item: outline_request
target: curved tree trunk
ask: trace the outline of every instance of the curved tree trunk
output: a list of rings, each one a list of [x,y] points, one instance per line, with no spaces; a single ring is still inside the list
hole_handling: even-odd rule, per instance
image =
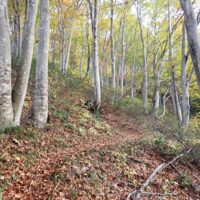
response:
[[[40,0],[40,29],[39,36],[38,53],[36,69],[35,86],[32,109],[33,119],[36,126],[40,128],[43,128],[47,121],[48,115],[48,65],[49,43],[49,0]]]
[[[31,66],[32,59],[34,46],[35,25],[38,7],[38,0],[28,0],[27,3],[27,9],[25,22],[24,27],[23,39],[22,44],[22,52],[20,62],[20,66],[17,73],[17,78],[16,83],[13,90],[13,98],[14,118],[14,123],[15,125],[19,125],[25,98],[27,90],[29,77]]]
[[[7,1],[0,1],[0,129],[3,129],[13,125],[13,110],[11,98],[11,48],[9,30],[9,25],[7,17],[6,19]]]
[[[189,47],[190,53],[192,60],[194,68],[196,75],[199,92],[200,94],[200,41],[198,32],[197,27],[197,22],[193,8],[190,0],[180,0],[181,6],[184,12],[185,25],[187,33]]]

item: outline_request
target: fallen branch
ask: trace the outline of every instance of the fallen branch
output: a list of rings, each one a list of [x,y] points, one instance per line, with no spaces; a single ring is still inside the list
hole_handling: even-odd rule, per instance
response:
[[[190,148],[186,153],[180,154],[180,155],[176,157],[172,160],[167,163],[163,163],[158,166],[152,173],[149,177],[142,185],[139,190],[137,190],[133,192],[129,193],[126,199],[126,200],[130,200],[131,197],[134,197],[135,200],[139,200],[141,199],[141,195],[144,194],[144,191],[146,187],[150,184],[157,174],[165,168],[166,168],[170,165],[171,165],[175,162],[180,158],[184,156],[190,152],[191,150]]]

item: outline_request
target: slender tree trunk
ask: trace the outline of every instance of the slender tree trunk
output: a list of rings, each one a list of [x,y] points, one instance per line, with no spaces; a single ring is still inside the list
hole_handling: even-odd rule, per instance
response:
[[[180,3],[182,8],[184,12],[185,25],[187,33],[189,47],[190,53],[195,71],[196,75],[199,92],[200,94],[200,41],[197,26],[197,22],[193,8],[190,0],[180,0]]]
[[[94,4],[92,4],[91,0],[88,0],[89,5],[90,9],[90,12],[92,24],[93,44],[92,54],[93,56],[93,62],[92,60],[93,66],[93,80],[94,87],[93,85],[94,91],[94,106],[97,110],[98,109],[100,108],[101,100],[101,88],[99,71],[98,56],[98,39],[97,35],[98,31],[97,32],[98,24],[98,7],[97,9],[98,4],[98,0],[94,0]]]
[[[143,57],[143,79],[142,88],[143,104],[143,108],[145,113],[149,112],[148,111],[148,86],[147,69],[147,61],[146,48],[145,44],[143,31],[142,26],[141,9],[139,6],[139,4],[137,1],[137,15],[139,23],[140,30],[140,34],[142,43]]]
[[[65,74],[65,67],[64,63],[65,59],[65,51],[64,53],[65,45],[65,29],[63,24],[63,20],[61,20],[62,27],[61,34],[61,48],[60,53],[61,51],[60,56],[60,67],[62,74]]]
[[[11,48],[9,30],[9,23],[7,17],[6,19],[7,1],[0,1],[0,129],[3,129],[9,127],[13,125],[13,110],[11,96]]]
[[[124,67],[125,63],[125,12],[124,15],[122,29],[122,58],[121,65],[120,70],[121,68],[120,73],[120,79],[121,93],[121,97],[123,97],[124,93],[124,74],[125,68],[124,70],[125,66]]]
[[[48,115],[48,66],[49,44],[49,33],[50,29],[49,24],[49,0],[40,0],[40,27],[39,36],[38,53],[36,69],[35,86],[32,108],[33,119],[35,124],[38,128],[43,128],[47,121]]]
[[[131,87],[131,95],[132,101],[133,103],[135,98],[136,92],[136,85],[135,81],[136,65],[136,46],[134,46],[134,50],[133,54],[134,52],[133,58],[133,62],[131,72],[132,72]],[[135,28],[134,35],[134,43],[136,43],[137,25]]]
[[[106,49],[107,36],[106,38],[105,36],[102,49],[102,56],[101,61],[102,59],[100,69],[100,73],[101,87],[103,87],[104,83],[104,75],[103,71],[104,73],[104,68],[106,69],[105,72],[106,70],[105,85],[108,86],[108,66],[106,62],[105,63],[106,57],[106,53],[105,55]]]
[[[87,8],[86,12],[87,10],[86,16],[87,14],[86,27],[86,34],[87,48],[87,67],[85,77],[87,77],[90,71],[91,59],[90,45],[89,36],[89,18],[88,14],[89,16],[88,10]]]
[[[68,41],[67,48],[65,50],[65,55],[66,59],[65,57],[64,70],[64,74],[66,74],[68,69],[70,55],[71,45],[72,37],[73,29],[74,19],[71,19],[71,23],[70,28]]]
[[[12,2],[14,11],[15,13],[14,12],[13,27],[14,30],[13,35],[13,40],[11,41],[12,43],[12,53],[13,57],[17,58],[18,59],[19,59],[21,55],[21,51],[22,35],[22,30],[21,19],[21,15],[20,10],[21,2],[20,0],[16,0]]]
[[[38,7],[38,0],[33,0],[31,1],[27,1],[27,10],[25,22],[24,27],[23,39],[22,44],[22,52],[20,62],[21,63],[17,73],[17,78],[13,91],[13,98],[14,118],[14,123],[15,125],[19,125],[25,98],[27,90],[29,77],[31,66],[32,59],[34,46],[35,25]]]
[[[175,80],[175,75],[173,59],[173,34],[171,24],[171,15],[170,4],[169,0],[168,1],[168,21],[169,25],[168,29],[169,33],[169,60],[170,64],[171,82],[171,90],[172,98],[174,109],[175,114],[177,117],[180,123],[182,121],[182,117],[181,108],[179,100],[178,93]]]
[[[159,117],[163,118],[165,116],[166,110],[166,103],[171,96],[170,94],[167,98],[168,91],[169,93],[169,89],[168,87],[163,97],[163,112],[161,116]]]
[[[115,94],[116,82],[116,76],[115,57],[114,41],[113,30],[114,23],[113,20],[114,11],[113,4],[113,0],[111,0],[111,9],[110,24],[110,33],[111,49],[111,58],[112,74],[112,85],[113,91]]]
[[[103,70],[103,62],[100,66],[100,79],[101,89],[103,87],[104,83]]]
[[[82,40],[82,46],[80,60],[80,78],[82,78],[83,65],[83,61],[84,49],[84,43]]]
[[[57,47],[56,42],[56,31],[54,30],[52,34],[52,63],[55,64],[56,62],[56,45]]]
[[[182,43],[182,58],[181,71],[182,89],[183,93],[182,98],[182,119],[181,126],[185,132],[187,130],[189,122],[190,111],[189,94],[189,81],[187,79],[187,63],[186,46],[186,32],[185,27],[183,24]]]
[[[158,67],[157,68],[158,63],[157,56],[157,35],[155,36],[154,47],[154,59],[153,63],[154,79],[154,92],[153,99],[152,114],[153,116],[158,117],[159,113],[157,112],[159,112],[160,102],[160,78],[162,70],[163,65],[161,62],[160,67],[161,68],[157,69]],[[156,23],[155,25],[155,33],[156,31]]]
[[[160,105],[160,81],[158,75],[155,75],[154,80],[154,85],[155,83],[154,88],[153,103],[152,112],[153,116],[158,117],[158,113]]]

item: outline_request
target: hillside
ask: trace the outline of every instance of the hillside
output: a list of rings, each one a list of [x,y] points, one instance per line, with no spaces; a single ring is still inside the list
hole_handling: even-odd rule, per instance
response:
[[[56,200],[73,199],[91,200],[98,199],[125,199],[129,193],[138,189],[156,168],[160,164],[171,160],[175,155],[166,155],[161,153],[160,148],[164,146],[161,140],[157,140],[156,146],[148,144],[145,139],[147,129],[142,127],[142,123],[149,120],[148,116],[138,116],[118,110],[104,101],[103,106],[102,113],[93,113],[89,111],[88,102],[89,95],[91,91],[90,85],[86,81],[83,88],[82,80],[78,78],[63,78],[54,71],[54,76],[49,78],[50,85],[49,106],[49,123],[46,128],[40,130],[33,127],[30,120],[21,127],[5,130],[1,137],[0,149],[1,153],[0,160],[0,171],[1,199],[9,200],[18,199]],[[184,164],[184,159],[174,163],[160,173],[146,189],[142,199],[199,199],[199,173],[194,166]],[[25,105],[27,111],[29,108],[31,98],[27,96]]]

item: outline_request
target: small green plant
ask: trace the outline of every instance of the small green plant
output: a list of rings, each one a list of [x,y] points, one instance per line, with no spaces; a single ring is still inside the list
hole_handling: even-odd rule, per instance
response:
[[[59,181],[64,179],[65,178],[65,174],[63,172],[59,171],[56,171],[52,173],[51,176],[51,180],[55,183],[59,182]]]
[[[58,137],[55,137],[54,142],[55,140],[55,144],[56,142],[59,146],[60,147],[64,148],[68,146],[66,140],[62,138]]]
[[[66,123],[68,120],[69,116],[69,112],[67,110],[63,109],[63,110],[56,112],[54,112],[54,116],[60,119],[61,121]]]
[[[128,180],[132,181],[135,175],[136,175],[136,171],[132,168],[126,167],[123,171],[124,177],[125,175],[128,179]]]
[[[192,181],[188,174],[184,173],[180,175],[179,175],[177,179],[180,185],[185,188],[188,188],[192,186]]]
[[[72,200],[77,199],[78,193],[76,186],[72,185],[71,184],[69,188]]]
[[[156,148],[162,152],[164,152],[166,147],[167,143],[166,139],[164,137],[160,137],[154,141],[154,144]]]
[[[153,142],[153,145],[156,150],[157,151],[161,153],[162,154],[168,155],[175,156],[179,153],[182,148],[181,144],[177,143],[177,142],[164,137],[165,136],[162,136],[157,139],[156,138]]]
[[[22,127],[18,126],[14,127],[6,128],[3,130],[4,131],[0,133],[9,134],[9,133],[12,134],[19,134],[24,132],[24,129]]]

